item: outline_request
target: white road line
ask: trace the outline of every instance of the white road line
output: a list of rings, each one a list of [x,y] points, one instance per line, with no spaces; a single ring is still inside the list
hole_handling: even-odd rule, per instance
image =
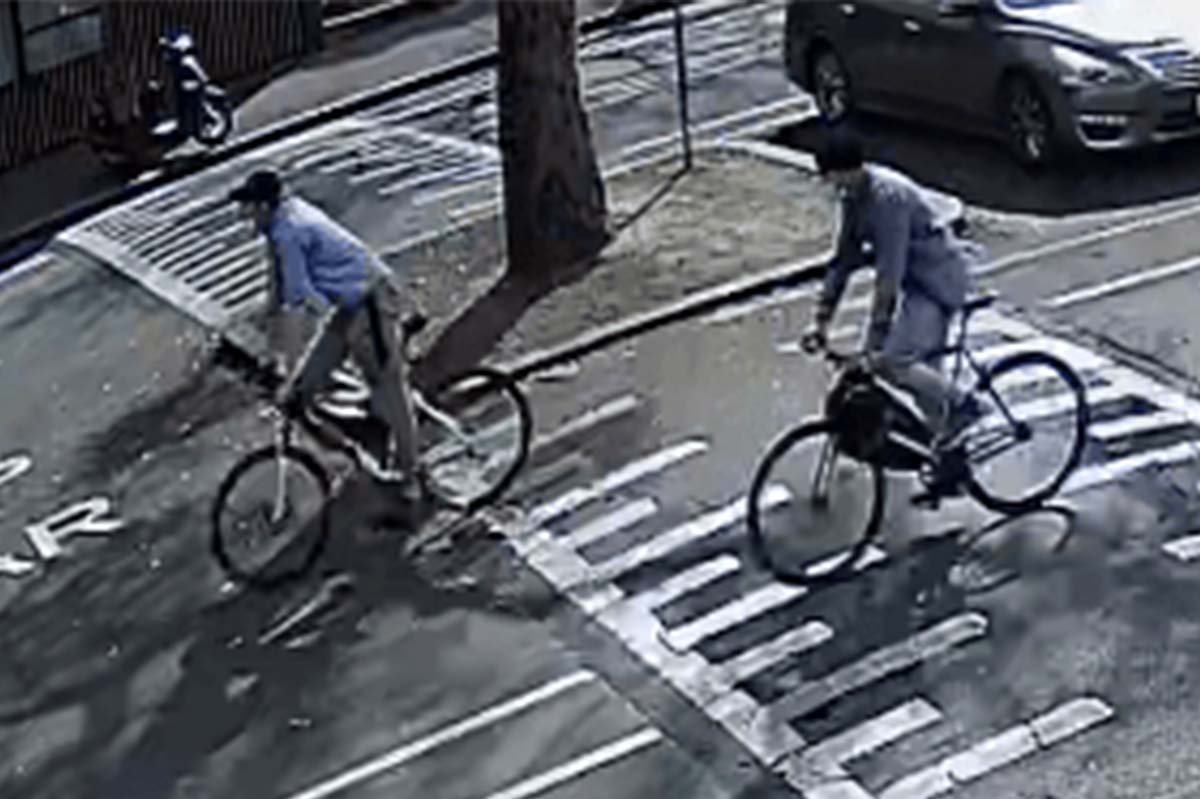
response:
[[[1186,563],[1200,558],[1200,535],[1192,535],[1167,541],[1162,546],[1163,551],[1170,556]]]
[[[1133,473],[1152,467],[1164,467],[1176,465],[1200,458],[1200,438],[1097,464],[1080,469],[1068,478],[1060,493],[1064,495],[1081,491],[1116,481]]]
[[[640,400],[636,395],[628,394],[610,400],[561,425],[553,431],[535,439],[532,448],[536,451],[553,445],[562,441],[579,435],[591,429],[633,412],[640,406]]]
[[[1200,214],[1200,205],[1192,204],[1179,209],[1117,225],[1097,231],[1057,240],[1042,246],[1020,251],[995,260],[974,271],[976,277],[989,277],[1026,263],[1039,261],[1049,256],[1099,243],[1111,239],[1193,217]]]
[[[1161,410],[1147,413],[1126,415],[1112,420],[1091,425],[1088,432],[1091,437],[1101,441],[1109,441],[1161,429],[1167,429],[1186,425],[1192,422],[1187,415],[1177,410]]]
[[[1114,717],[1114,710],[1102,700],[1091,696],[1069,701],[1048,712],[1029,721],[1014,726],[963,751],[945,758],[935,764],[902,778],[885,788],[878,799],[929,799],[952,791],[962,785],[976,780],[1001,768],[1077,735]]]
[[[1193,257],[1182,261],[1148,270],[1140,270],[1125,276],[1061,294],[1042,302],[1043,307],[1053,310],[1061,310],[1071,306],[1093,301],[1139,288],[1186,274],[1200,268],[1200,257]]]
[[[292,796],[288,799],[321,799],[332,796],[422,756],[438,748],[492,725],[596,679],[594,672],[580,670],[557,679],[443,728],[415,741],[405,744]]]
[[[771,611],[807,594],[809,589],[799,586],[790,586],[779,583],[772,583],[720,607],[693,621],[667,633],[666,638],[668,645],[676,652],[689,650],[706,638],[716,635],[757,616]],[[855,565],[855,570],[863,570],[887,559],[886,553],[876,547],[869,545]],[[823,564],[819,563],[812,566],[812,571],[819,574]],[[824,562],[831,566],[839,560],[839,555]]]
[[[767,713],[775,718],[788,719],[800,717],[826,705],[842,696],[872,684],[952,649],[983,637],[987,633],[988,619],[980,613],[966,613],[950,618],[903,641],[876,651],[820,679],[805,683],[768,706]]]
[[[745,498],[739,498],[721,508],[692,519],[666,531],[645,542],[641,543],[598,565],[592,570],[591,579],[597,581],[610,581],[661,558],[687,545],[717,534],[740,523],[746,517],[747,505]],[[789,502],[791,498],[790,492],[782,486],[769,486],[764,493],[763,502],[766,510]]]
[[[717,665],[729,682],[736,683],[742,682],[787,658],[820,646],[832,638],[835,634],[829,625],[820,621],[810,621],[800,627],[788,630],[774,638]]]
[[[814,746],[791,755],[784,766],[784,775],[790,784],[800,787],[806,799],[875,799],[846,770],[846,764],[940,721],[943,715],[929,702],[921,698],[909,701]]]
[[[488,795],[486,799],[527,799],[562,785],[587,773],[628,756],[659,742],[663,737],[659,730],[649,727],[594,749],[587,753],[536,776],[526,779],[500,791]]]
[[[659,508],[657,500],[650,498],[642,498],[622,505],[617,510],[598,518],[558,540],[561,544],[572,549],[577,550],[644,521],[657,513]]]
[[[937,723],[942,719],[942,713],[925,698],[915,698],[895,707],[888,711],[818,743],[807,752],[817,759],[828,758],[841,765],[870,754],[914,732]]]
[[[802,587],[772,583],[743,596],[689,623],[668,632],[665,637],[668,645],[674,651],[683,652],[691,649],[703,640],[806,595],[809,591]]]
[[[618,470],[607,474],[589,486],[576,488],[548,502],[537,506],[529,515],[529,526],[539,528],[552,521],[574,512],[605,495],[669,468],[685,460],[705,453],[710,445],[700,438],[693,438],[632,462]]]
[[[740,564],[735,556],[726,554],[701,563],[657,585],[629,598],[628,602],[648,611],[661,607],[679,598],[740,569]]]
[[[1030,351],[1038,351],[1056,356],[1068,362],[1076,371],[1097,370],[1115,366],[1112,361],[1088,350],[1061,339],[1044,336],[999,344],[972,352],[972,357],[982,365],[996,362],[1005,357],[1019,353]]]

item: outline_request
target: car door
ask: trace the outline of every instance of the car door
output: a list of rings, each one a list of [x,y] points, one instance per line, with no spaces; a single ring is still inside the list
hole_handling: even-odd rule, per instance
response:
[[[1001,44],[993,34],[992,4],[985,0],[975,12],[945,13],[944,0],[895,0],[899,14],[898,23],[903,31],[902,44],[894,62],[897,75],[902,75],[903,95],[914,113],[933,119],[952,121],[957,125],[982,129],[991,125],[995,114],[995,94],[1001,68]]]
[[[880,61],[881,43],[889,28],[887,21],[890,15],[888,7],[892,0],[818,0],[823,7],[823,15],[829,40],[848,71],[856,100],[860,106],[877,107],[886,95],[889,86],[887,65]]]

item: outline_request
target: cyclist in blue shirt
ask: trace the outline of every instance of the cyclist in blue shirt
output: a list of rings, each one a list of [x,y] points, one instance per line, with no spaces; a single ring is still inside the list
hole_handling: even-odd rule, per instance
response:
[[[366,451],[359,453],[361,461],[377,477],[405,482],[406,493],[415,494],[415,430],[404,360],[395,340],[400,318],[400,296],[389,270],[356,237],[314,205],[297,196],[286,196],[279,175],[270,169],[255,172],[228,195],[268,241],[273,258],[271,302],[280,370],[295,380],[296,399],[307,403],[327,384],[333,371],[349,353],[370,384],[375,406],[392,431],[384,464],[378,464]],[[327,320],[298,359],[306,312]]]
[[[959,238],[948,225],[940,221],[928,192],[908,177],[887,167],[865,164],[861,142],[847,131],[834,131],[816,157],[821,174],[836,186],[841,196],[841,225],[835,256],[828,266],[812,324],[801,342],[812,353],[825,347],[828,328],[851,273],[864,265],[864,241],[873,244],[874,291],[864,349],[867,358],[884,378],[911,392],[934,431],[944,439],[951,439],[984,414],[979,402],[955,386],[941,373],[938,351],[946,346],[951,318],[962,308],[968,293],[970,265],[982,257],[982,247]],[[948,410],[954,405],[959,410],[951,419]]]

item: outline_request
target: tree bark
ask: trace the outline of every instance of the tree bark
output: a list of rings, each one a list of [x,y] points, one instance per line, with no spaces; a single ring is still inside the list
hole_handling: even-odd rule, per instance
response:
[[[579,86],[575,0],[500,0],[497,4],[500,58],[498,80],[499,136],[502,157],[508,269],[512,277],[553,283],[599,253],[609,239],[605,191]]]

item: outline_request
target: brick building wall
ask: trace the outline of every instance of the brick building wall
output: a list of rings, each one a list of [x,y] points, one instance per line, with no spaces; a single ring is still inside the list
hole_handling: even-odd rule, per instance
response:
[[[157,40],[170,27],[182,26],[192,31],[203,64],[216,82],[223,83],[265,73],[277,64],[299,56],[315,45],[310,19],[314,0],[83,0],[49,3],[44,0],[0,0],[0,171],[77,140],[86,129],[89,99],[103,95],[127,104],[139,85],[153,75],[165,77]]]

